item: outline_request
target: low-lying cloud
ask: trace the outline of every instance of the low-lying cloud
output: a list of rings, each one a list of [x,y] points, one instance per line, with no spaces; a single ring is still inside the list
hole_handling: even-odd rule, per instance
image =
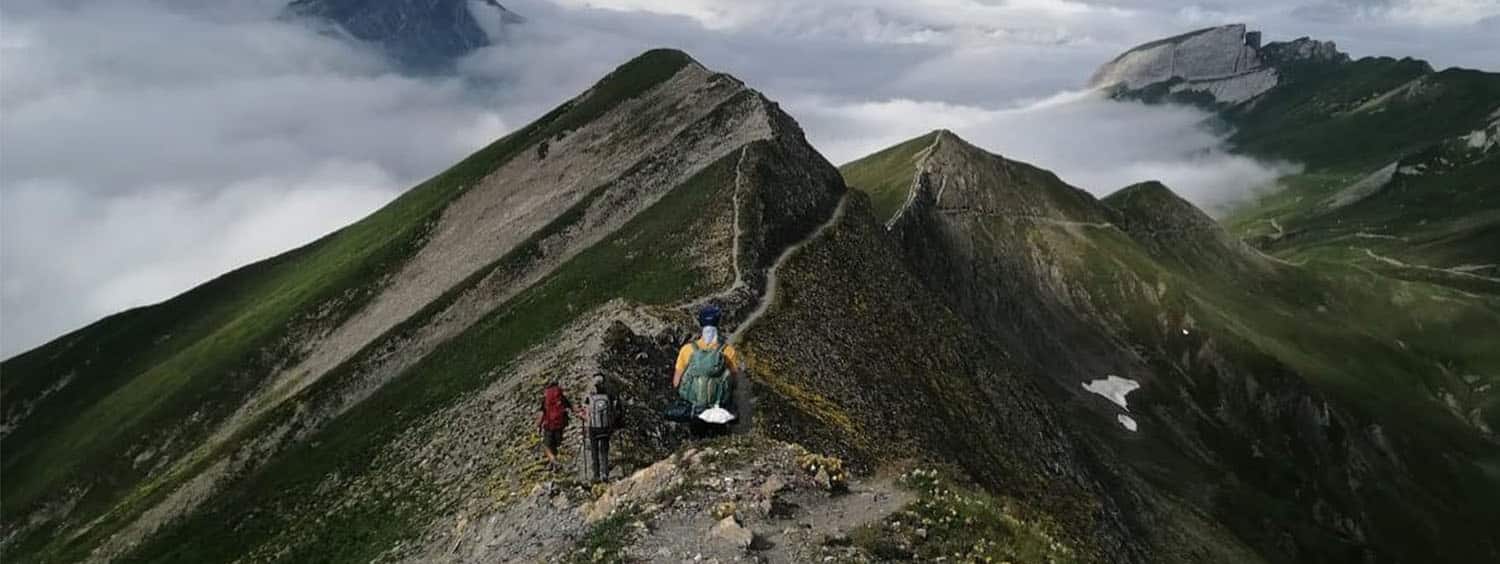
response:
[[[275,20],[277,6],[268,3],[209,9],[157,2],[100,1],[64,3],[8,3],[4,10],[4,39],[0,46],[0,114],[0,354],[12,354],[124,308],[160,301],[237,266],[304,244],[374,210],[406,187],[509,129],[485,97],[456,78],[416,79],[395,74],[374,54]]]
[[[1500,7],[1473,0],[1346,0],[1182,3],[1165,0],[832,0],[814,3],[790,0],[508,0],[503,3],[529,21],[505,30],[503,43],[461,60],[456,75],[415,77],[399,74],[374,52],[275,19],[285,0],[206,3],[178,0],[11,0],[0,11],[0,298],[0,356],[11,355],[120,309],[159,301],[239,265],[300,245],[366,214],[408,187],[576,93],[610,69],[648,47],[684,48],[708,66],[734,74],[782,103],[830,160],[840,163],[936,128],[947,128],[994,152],[1054,170],[1067,181],[1101,194],[1138,180],[1159,179],[1207,208],[1230,201],[1288,169],[1224,153],[1220,136],[1199,127],[1201,112],[1112,102],[1078,90],[1096,65],[1136,43],[1198,27],[1240,20],[1265,29],[1268,41],[1308,34],[1337,41],[1355,54],[1408,54],[1433,59],[1436,66],[1494,64],[1500,51],[1492,39]]]
[[[1196,109],[1111,101],[1099,92],[1071,91],[999,109],[907,100],[823,105],[815,101],[804,102],[800,115],[811,133],[813,142],[838,162],[848,161],[932,129],[950,129],[968,141],[1009,158],[1025,161],[1054,171],[1067,182],[1101,196],[1132,183],[1157,179],[1211,212],[1245,198],[1252,190],[1270,185],[1277,177],[1296,170],[1291,163],[1270,163],[1225,152],[1222,137],[1202,125],[1210,116]]]

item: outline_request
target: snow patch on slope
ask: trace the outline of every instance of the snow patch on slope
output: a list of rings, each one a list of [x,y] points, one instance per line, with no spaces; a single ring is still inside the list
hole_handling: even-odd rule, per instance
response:
[[[1129,412],[1127,397],[1130,392],[1140,388],[1140,384],[1134,380],[1113,375],[1109,375],[1104,378],[1080,384],[1087,390],[1104,397]],[[1117,421],[1126,429],[1133,432],[1138,431],[1138,424],[1133,418],[1126,414],[1117,414]]]
[[[1466,139],[1468,148],[1475,149],[1485,148],[1488,143],[1487,134],[1486,130],[1481,129],[1470,133]]]
[[[1133,380],[1109,374],[1106,378],[1083,383],[1082,386],[1089,391],[1102,396],[1123,408],[1128,410],[1127,395],[1131,392],[1140,388],[1140,384]]]

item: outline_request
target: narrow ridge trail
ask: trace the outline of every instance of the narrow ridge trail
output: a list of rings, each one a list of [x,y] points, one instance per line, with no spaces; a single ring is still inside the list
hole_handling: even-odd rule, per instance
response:
[[[705,296],[682,306],[684,309],[695,310],[712,301],[724,298],[745,287],[742,271],[740,267],[740,247],[739,243],[742,233],[740,203],[740,196],[743,189],[744,172],[743,167],[749,146],[741,148],[735,168],[735,178],[733,187],[732,202],[733,218],[731,248],[731,267],[734,273],[730,286],[719,292]]]
[[[728,337],[730,344],[741,343],[746,330],[754,325],[775,301],[779,282],[779,268],[790,258],[811,241],[817,240],[832,226],[839,221],[845,212],[852,191],[846,191],[828,219],[802,240],[787,247],[767,270],[766,288],[754,310],[742,321]],[[737,419],[731,428],[735,434],[743,434],[751,432],[754,427],[755,399],[750,379],[747,375],[743,381],[733,387],[733,401],[737,408]]]
[[[851,193],[847,191],[840,198],[839,202],[828,219],[802,240],[787,247],[767,270],[766,288],[761,297],[756,307],[736,328],[729,337],[731,343],[738,343],[740,337],[749,328],[766,312],[770,305],[774,302],[779,285],[779,269],[787,260],[807,244],[818,239],[843,216]]]
[[[846,188],[830,216],[803,239],[786,247],[767,270],[765,288],[752,311],[726,337],[730,343],[740,343],[742,335],[767,311],[775,299],[779,283],[778,273],[781,266],[807,244],[819,238],[844,215],[852,190]],[[740,241],[743,235],[741,223],[740,195],[743,190],[744,174],[743,168],[748,148],[742,148],[736,167],[733,195],[733,227],[731,264],[734,273],[730,286],[720,291],[683,304],[677,307],[692,312],[709,303],[727,298],[747,287],[740,263]],[[734,387],[734,401],[738,409],[737,418],[733,425],[734,433],[747,433],[753,428],[754,397],[748,381]]]

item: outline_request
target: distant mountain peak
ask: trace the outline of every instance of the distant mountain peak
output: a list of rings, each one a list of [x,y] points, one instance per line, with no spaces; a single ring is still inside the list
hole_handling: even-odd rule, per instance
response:
[[[1275,42],[1265,45],[1260,53],[1267,63],[1273,66],[1301,62],[1324,62],[1341,63],[1350,61],[1349,55],[1338,50],[1335,42],[1315,40],[1305,36],[1286,42]]]
[[[1171,93],[1196,92],[1207,94],[1216,102],[1234,104],[1248,101],[1281,83],[1280,66],[1307,61],[1339,63],[1349,61],[1348,55],[1338,51],[1335,44],[1303,37],[1289,42],[1278,42],[1262,45],[1262,32],[1249,30],[1243,23],[1201,29],[1175,36],[1151,41],[1128,50],[1099,68],[1090,80],[1090,87],[1139,91],[1164,85]]]
[[[375,45],[399,63],[414,69],[429,70],[441,68],[474,51],[494,44],[504,35],[504,27],[523,23],[526,19],[493,0],[293,0],[284,10],[283,17],[308,21],[326,28],[330,32]]]
[[[1050,171],[992,153],[971,143],[949,130],[940,129],[898,145],[901,154],[885,154],[894,163],[906,163],[914,172],[908,185],[886,187],[897,194],[884,194],[878,197],[893,200],[898,195],[903,203],[892,209],[887,221],[894,225],[909,213],[931,213],[973,215],[996,215],[1025,220],[1101,222],[1106,220],[1098,207],[1089,205],[1090,196],[1066,184]],[[849,164],[857,178],[861,162]]]
[[[1211,266],[1226,270],[1260,263],[1252,253],[1247,252],[1243,244],[1229,235],[1214,219],[1160,182],[1153,180],[1127,186],[1103,198],[1099,201],[1117,213],[1116,224],[1155,256],[1172,258],[1183,264]]]

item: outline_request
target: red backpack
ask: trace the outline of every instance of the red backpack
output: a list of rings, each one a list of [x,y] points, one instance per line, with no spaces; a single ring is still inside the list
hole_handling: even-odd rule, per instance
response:
[[[553,385],[544,389],[542,428],[549,430],[559,430],[566,427],[568,420],[568,414],[562,390],[559,386]]]

